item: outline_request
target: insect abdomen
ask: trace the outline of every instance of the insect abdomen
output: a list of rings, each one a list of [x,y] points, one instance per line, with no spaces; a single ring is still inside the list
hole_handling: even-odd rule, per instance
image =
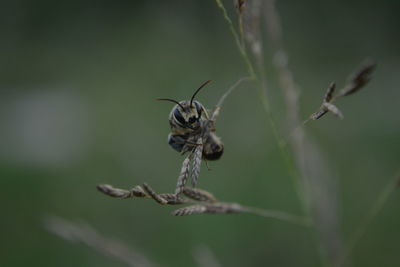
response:
[[[183,136],[179,135],[174,135],[170,133],[168,136],[168,144],[175,150],[179,152],[181,152],[185,144],[185,140],[186,140]]]
[[[209,160],[218,160],[222,155],[224,150],[224,146],[222,142],[218,136],[217,136],[212,132],[210,132],[206,139],[205,143],[203,145],[203,158]]]

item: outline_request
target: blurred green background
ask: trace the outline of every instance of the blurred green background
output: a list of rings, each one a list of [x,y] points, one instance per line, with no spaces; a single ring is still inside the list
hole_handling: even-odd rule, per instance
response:
[[[112,199],[97,192],[95,184],[108,183],[125,189],[146,182],[160,192],[173,192],[183,158],[166,144],[169,127],[167,118],[172,105],[155,101],[158,96],[186,100],[202,82],[209,79],[214,81],[197,97],[205,106],[212,107],[231,84],[247,73],[225,21],[213,1],[6,1],[1,1],[0,84],[0,206],[0,266],[125,266],[119,262],[106,257],[83,245],[69,243],[47,232],[43,226],[43,216],[54,215],[73,221],[84,221],[106,236],[120,240],[162,266],[194,266],[193,252],[200,244],[209,247],[222,266],[319,266],[319,258],[310,233],[300,226],[247,214],[233,215],[175,217],[168,215],[174,207],[162,207],[151,201],[138,199],[126,200]],[[346,76],[368,55],[378,62],[378,67],[370,84],[364,90],[337,103],[346,117],[342,122],[330,115],[307,125],[307,133],[318,141],[336,188],[344,240],[351,234],[399,166],[400,133],[399,98],[400,66],[399,1],[307,1],[278,1],[283,26],[285,46],[290,57],[290,66],[301,89],[302,118],[305,118],[317,108],[328,84],[334,79],[342,86]],[[211,172],[203,166],[199,186],[212,192],[221,199],[264,208],[279,209],[300,215],[301,210],[287,171],[272,135],[253,84],[245,83],[227,99],[218,122],[218,132],[225,144],[225,153],[221,160],[210,163]],[[394,193],[354,251],[352,262],[354,266],[399,266],[400,215],[398,211],[399,192]],[[266,41],[266,66],[273,112],[281,128],[285,126],[285,109]],[[234,18],[233,1],[224,1]]]

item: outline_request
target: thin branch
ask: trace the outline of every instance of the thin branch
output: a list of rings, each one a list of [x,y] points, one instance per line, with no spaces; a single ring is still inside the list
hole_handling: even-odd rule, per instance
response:
[[[246,212],[265,217],[274,218],[283,221],[290,222],[296,224],[307,226],[311,226],[312,225],[312,221],[308,218],[306,218],[280,211],[274,210],[267,210],[253,207],[243,206],[242,207],[244,212]]]
[[[332,83],[328,89],[325,95],[319,110],[310,115],[309,119],[314,120],[320,119],[324,115],[329,112],[342,119],[343,117],[342,113],[337,107],[332,104],[334,102],[338,99],[342,97],[348,96],[357,92],[365,86],[370,80],[372,74],[376,67],[376,64],[372,60],[368,59],[359,67],[360,68],[351,75],[346,84],[339,92],[336,96],[333,95],[335,87],[335,83]]]
[[[251,79],[250,77],[245,77],[241,78],[232,85],[220,98],[214,109],[210,118],[210,121],[215,122],[216,119],[219,114],[221,108],[226,98],[227,97],[244,81]]]
[[[145,193],[141,194],[129,194],[128,196],[124,195],[119,196],[117,192],[130,191],[124,189],[116,188],[110,185],[106,184],[100,184],[95,187],[102,193],[111,197],[124,199],[131,198],[146,198],[155,200],[158,203],[163,205],[167,204],[168,205],[173,205],[182,204],[190,201],[183,198],[176,194],[166,193],[161,194],[157,194],[148,184],[144,183],[142,186],[138,186],[134,187]]]
[[[183,192],[185,196],[186,195],[189,198],[196,201],[203,202],[213,203],[217,202],[217,200],[213,194],[207,191],[197,188],[185,188]]]
[[[256,83],[260,97],[261,102],[267,118],[269,124],[272,130],[273,136],[276,141],[283,159],[287,167],[288,172],[294,183],[299,198],[302,199],[304,198],[301,188],[298,181],[298,172],[291,157],[286,144],[285,140],[280,133],[274,118],[273,118],[271,110],[269,101],[267,95],[267,88],[265,75],[259,78],[254,70],[253,64],[250,59],[244,46],[241,45],[240,40],[231,20],[229,17],[225,8],[220,0],[215,0],[218,6],[222,11],[223,15],[229,26],[239,50],[242,57],[248,69],[250,76]],[[262,57],[259,56],[262,55],[262,47],[258,45],[254,45],[251,47],[257,47],[260,49],[251,49],[255,57],[258,57],[257,62],[259,62],[258,66],[261,70],[261,74],[264,75],[263,70]],[[261,43],[261,40],[257,39],[257,43]],[[257,34],[258,39],[261,34]],[[251,2],[246,2],[246,5],[250,3]],[[254,37],[252,40],[255,41]],[[303,203],[306,201],[302,201]]]
[[[350,237],[341,256],[338,261],[336,265],[338,267],[343,265],[351,254],[359,241],[360,241],[365,234],[368,228],[372,221],[376,218],[395,189],[399,186],[400,178],[400,170],[398,170],[394,176],[390,180],[384,188],[368,212],[365,217],[356,228],[356,229]]]
[[[307,227],[311,225],[311,221],[305,218],[290,214],[286,212],[273,210],[262,209],[254,207],[244,206],[240,204],[236,203],[228,202],[216,202],[214,203],[210,203],[198,204],[178,209],[173,212],[172,215],[177,216],[184,216],[196,214],[220,214],[243,213],[249,213],[263,217],[275,219]]]
[[[239,37],[238,33],[237,33],[232,21],[229,16],[221,0],[215,0],[215,1],[217,5],[221,10],[224,18],[228,24],[230,28],[230,30],[235,40],[238,49],[247,67],[251,79],[256,79],[256,74],[254,70],[254,68],[249,57],[248,58],[247,52]]]
[[[287,111],[287,120],[290,131],[294,131],[292,137],[289,143],[293,152],[293,156],[300,174],[298,179],[295,182],[302,192],[303,208],[308,216],[313,219],[313,224],[316,230],[317,236],[315,240],[321,259],[322,263],[327,264],[327,261],[334,262],[342,247],[339,231],[339,220],[337,212],[337,206],[332,182],[327,178],[328,172],[326,169],[325,164],[317,145],[305,134],[300,117],[300,108],[299,101],[300,91],[299,87],[294,80],[293,74],[288,65],[289,58],[283,44],[282,35],[283,35],[279,13],[277,9],[275,0],[266,0],[264,9],[266,22],[267,32],[273,50],[274,58],[273,62],[278,74],[279,84],[283,91],[286,103]],[[327,103],[323,109],[335,112],[337,116],[341,116],[340,111],[331,104]],[[335,86],[331,85],[325,97],[330,100]]]
[[[137,186],[134,188],[140,188],[146,195],[129,195],[130,198],[149,198],[155,200],[156,203],[163,205],[167,204],[168,205],[193,204],[173,211],[172,215],[177,216],[184,216],[196,214],[218,214],[241,213],[249,213],[267,218],[271,218],[303,226],[310,226],[311,224],[309,219],[290,214],[286,212],[273,210],[262,209],[254,207],[244,206],[240,204],[231,202],[221,202],[216,199],[212,193],[201,189],[185,187],[182,191],[186,198],[172,194],[165,193],[163,194],[158,194],[148,185],[145,183],[141,186]],[[120,192],[118,191],[129,191],[123,189],[115,188],[109,185],[98,185],[97,187],[99,191],[114,198],[116,194],[112,191]],[[126,196],[122,196],[118,198],[126,199]],[[103,186],[108,189],[104,191]]]

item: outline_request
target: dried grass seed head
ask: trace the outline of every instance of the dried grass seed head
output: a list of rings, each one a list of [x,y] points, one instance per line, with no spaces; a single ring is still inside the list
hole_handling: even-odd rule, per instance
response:
[[[363,87],[370,81],[372,73],[375,69],[376,67],[376,63],[370,60],[369,60],[362,64],[362,65],[359,70],[354,73],[350,76],[346,85],[340,92],[338,96],[347,96],[352,94],[358,91]]]
[[[186,187],[185,189],[184,187],[183,194],[187,197],[197,201],[204,202],[215,202],[217,201],[213,194],[207,191],[201,189],[195,188],[190,188]]]
[[[334,92],[336,87],[336,83],[334,82],[332,82],[328,88],[324,97],[324,102],[330,102],[332,100]]]
[[[239,204],[233,203],[213,203],[211,204],[201,204],[189,206],[182,208],[176,210],[172,212],[172,215],[177,216],[184,216],[196,214],[225,214],[243,212],[244,210]]]
[[[176,196],[177,195],[181,194],[186,184],[188,178],[190,174],[190,161],[191,155],[190,155],[186,157],[182,164],[181,170],[178,179],[175,191]]]
[[[323,102],[323,107],[328,111],[335,115],[337,117],[341,119],[345,118],[344,117],[342,113],[335,105],[331,103],[325,102],[324,104]]]
[[[195,187],[196,187],[198,180],[198,179],[200,175],[201,163],[203,152],[203,143],[202,138],[198,138],[195,149],[193,153],[193,165],[191,177],[192,186]]]

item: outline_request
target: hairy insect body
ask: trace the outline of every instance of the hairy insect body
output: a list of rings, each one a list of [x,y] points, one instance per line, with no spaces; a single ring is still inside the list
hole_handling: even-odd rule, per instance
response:
[[[203,147],[203,158],[204,158],[208,160],[215,160],[219,159],[222,155],[224,150],[224,148],[223,144],[221,140],[214,132],[215,131],[210,131],[206,137]]]
[[[172,132],[181,135],[192,134],[200,130],[204,124],[204,122],[208,120],[208,114],[204,107],[197,101],[194,101],[192,107],[188,101],[182,101],[178,103],[180,104],[175,105],[171,111],[169,115],[169,120]]]
[[[210,81],[207,81],[195,92],[190,101],[182,101],[178,102],[172,99],[159,99],[170,101],[177,104],[172,109],[169,115],[169,121],[171,128],[171,132],[168,136],[168,144],[175,150],[182,153],[193,151],[199,144],[198,142],[201,138],[202,152],[202,158],[209,160],[217,160],[222,156],[224,148],[223,144],[219,137],[215,133],[214,121],[211,121],[207,111],[201,103],[193,100],[198,91]]]
[[[171,128],[171,132],[168,137],[168,144],[174,149],[179,152],[186,152],[191,150],[196,147],[196,143],[199,137],[203,139],[203,158],[209,160],[217,160],[223,155],[223,144],[219,137],[215,133],[215,129],[212,122],[209,119],[207,110],[198,102],[194,101],[194,107],[190,107],[189,101],[181,101],[178,105],[174,106],[169,116],[169,120]]]

